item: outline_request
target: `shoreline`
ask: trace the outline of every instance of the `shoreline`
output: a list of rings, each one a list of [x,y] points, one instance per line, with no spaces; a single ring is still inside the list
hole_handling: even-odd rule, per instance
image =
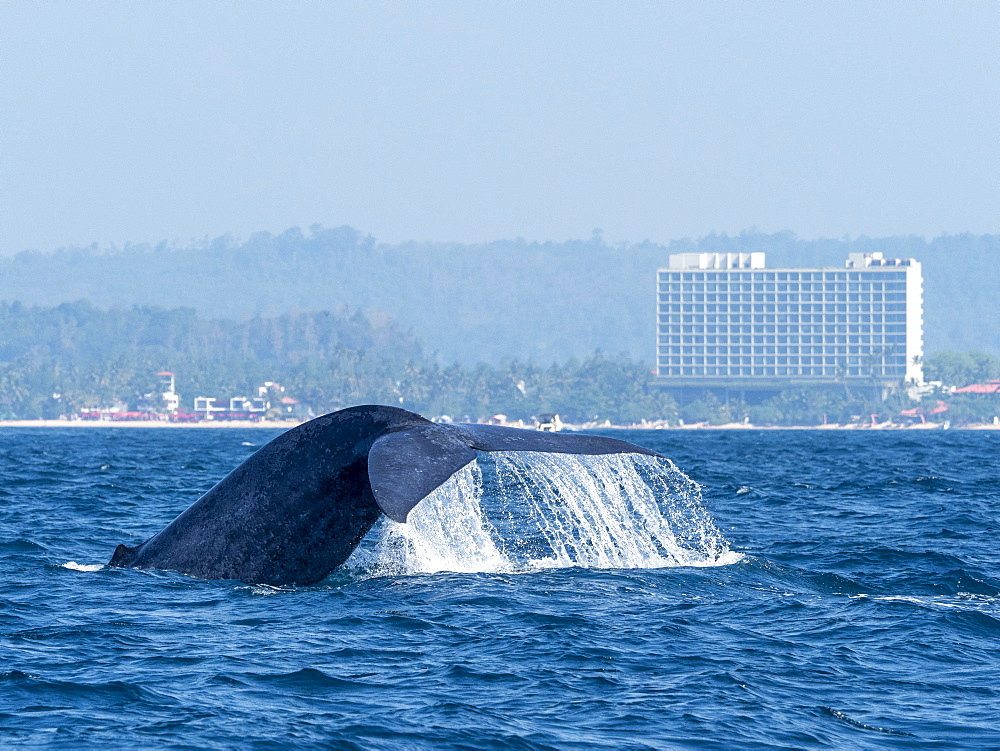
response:
[[[945,428],[943,423],[928,423],[911,425],[887,422],[875,424],[839,424],[792,426],[757,425],[741,423],[714,425],[707,423],[697,423],[682,425],[665,425],[661,423],[652,422],[644,424],[621,425],[603,424],[565,424],[566,432],[584,430],[658,430],[679,431],[702,430],[792,430],[847,431],[980,430],[1000,430],[1000,424],[988,423],[975,423]],[[182,423],[163,421],[93,421],[56,419],[52,420],[0,420],[0,428],[120,428],[135,429],[139,428],[192,429],[267,429],[288,430],[304,423],[294,420],[272,421],[207,421],[191,423]],[[507,427],[522,427],[515,424]]]
[[[943,423],[904,424],[887,422],[878,424],[858,423],[815,425],[760,425],[740,423],[732,423],[716,425],[705,423],[697,423],[686,425],[663,426],[651,423],[646,425],[640,424],[626,426],[588,425],[581,429],[619,429],[680,431],[697,430],[752,430],[763,431],[784,430],[807,431],[859,431],[863,432],[896,431],[973,430],[1000,430],[1000,424],[988,423],[973,423],[957,426],[950,425],[946,427]]]
[[[133,421],[83,420],[55,420],[0,420],[0,427],[23,428],[37,427],[52,428],[155,428],[178,429],[255,428],[282,429],[287,430],[303,423],[296,420],[270,421],[207,421],[186,423],[157,420]]]

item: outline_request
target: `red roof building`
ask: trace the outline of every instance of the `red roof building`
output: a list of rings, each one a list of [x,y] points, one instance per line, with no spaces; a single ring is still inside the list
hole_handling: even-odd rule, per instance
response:
[[[957,394],[962,393],[990,394],[1000,392],[1000,380],[990,380],[984,384],[974,384],[956,389],[953,393]]]

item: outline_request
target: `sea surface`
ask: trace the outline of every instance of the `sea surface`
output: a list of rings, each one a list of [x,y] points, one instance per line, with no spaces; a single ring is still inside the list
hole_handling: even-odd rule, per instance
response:
[[[266,430],[0,429],[0,747],[109,748],[661,748],[1000,748],[1000,432],[635,431],[607,433],[660,451],[677,465],[636,469],[647,489],[625,482],[622,467],[603,463],[546,465],[500,458],[461,478],[410,530],[381,524],[346,568],[314,586],[274,588],[229,581],[201,581],[173,572],[104,569],[116,544],[146,540],[275,434]],[[641,510],[597,512],[598,505],[642,502]],[[569,498],[568,483],[585,495],[620,492],[618,499]],[[519,494],[518,488],[542,492],[544,503]],[[560,498],[578,505],[577,511],[559,511]]]

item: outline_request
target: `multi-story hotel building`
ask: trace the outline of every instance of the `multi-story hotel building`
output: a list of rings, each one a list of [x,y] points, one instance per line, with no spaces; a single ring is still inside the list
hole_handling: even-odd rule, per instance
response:
[[[765,268],[765,253],[688,253],[669,256],[669,268],[658,270],[657,374],[664,385],[693,386],[771,386],[852,381],[879,382],[887,386],[904,381],[922,382],[922,280],[920,263],[912,259],[885,259],[881,253],[850,254],[845,268]]]

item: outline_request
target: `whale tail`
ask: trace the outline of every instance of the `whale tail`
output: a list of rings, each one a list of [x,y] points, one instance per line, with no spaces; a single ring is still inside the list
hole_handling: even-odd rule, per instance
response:
[[[396,522],[405,522],[409,512],[424,498],[476,458],[476,451],[525,451],[554,453],[599,455],[621,453],[636,453],[657,456],[654,452],[617,439],[581,434],[558,434],[498,426],[473,424],[443,425],[429,423],[385,434],[374,442],[368,454],[368,476],[375,500],[381,511]]]
[[[156,535],[135,548],[119,544],[109,564],[114,567],[175,570],[206,579],[234,579],[271,584],[309,584],[320,580],[345,561],[383,513],[400,523],[419,502],[476,459],[476,451],[526,451],[573,454],[656,453],[622,441],[592,435],[556,434],[485,425],[439,425],[399,408],[370,405],[350,408],[317,418],[285,433],[257,451]]]
[[[130,547],[120,543],[116,548],[111,559],[108,564],[109,567],[126,568],[130,567],[135,558],[137,557],[139,546]]]

